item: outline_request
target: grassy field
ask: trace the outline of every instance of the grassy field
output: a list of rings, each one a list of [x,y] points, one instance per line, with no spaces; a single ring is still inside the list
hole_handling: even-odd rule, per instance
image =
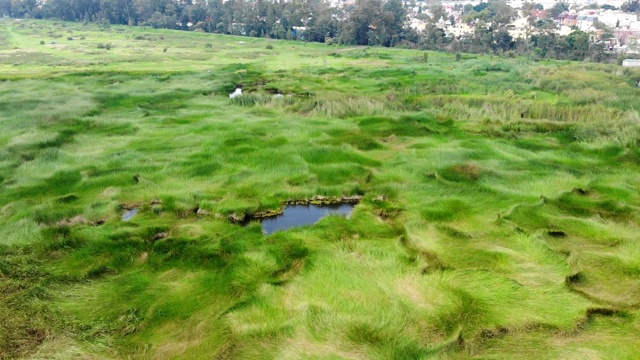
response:
[[[73,359],[638,359],[640,355],[640,93],[640,70],[605,65],[463,55],[381,48],[344,48],[317,44],[123,27],[102,31],[92,25],[0,19],[0,358]],[[279,209],[286,200],[317,196],[363,196],[350,219],[328,216],[318,224],[264,236],[257,222],[245,227],[231,223],[228,217]],[[130,221],[121,221],[123,209],[141,209]],[[230,101],[228,94],[242,86],[245,95]]]

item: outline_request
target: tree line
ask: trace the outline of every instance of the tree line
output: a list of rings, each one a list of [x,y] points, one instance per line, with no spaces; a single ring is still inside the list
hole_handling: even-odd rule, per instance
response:
[[[441,5],[432,5],[423,14],[420,6],[418,17],[426,21],[426,27],[419,32],[409,26],[407,13],[416,7],[415,0],[357,0],[352,4],[334,8],[327,0],[207,0],[182,1],[178,0],[49,0],[42,2],[35,0],[0,0],[0,16],[25,17],[82,22],[95,22],[106,28],[113,24],[174,29],[281,39],[294,39],[318,42],[378,46],[394,46],[460,52],[524,55],[540,58],[604,61],[614,58],[603,41],[597,41],[588,34],[577,29],[565,37],[555,34],[556,24],[551,20],[540,20],[528,15],[530,33],[523,39],[515,39],[510,35],[508,26],[518,15],[504,0],[493,0],[475,5],[457,5],[463,16],[463,21],[473,27],[473,32],[458,36],[448,36],[442,28],[442,21],[454,23],[458,20],[449,16]],[[549,12],[555,16],[569,7],[563,3],[557,3]],[[542,9],[540,4],[527,3],[523,11],[526,16],[534,9]],[[638,0],[633,0],[628,3],[633,8]]]
[[[329,40],[364,45],[392,46],[399,43],[405,32],[410,30],[406,22],[406,11],[401,0],[358,0],[351,7],[340,9],[331,7],[329,2],[324,0],[296,0],[292,1],[274,0],[195,0],[187,2],[176,0],[48,0],[42,3],[35,0],[0,0],[0,16],[5,15],[16,18],[27,17],[82,22],[96,22],[107,26],[112,24],[149,26],[160,28],[200,31],[215,33],[286,39],[302,39],[309,41],[325,42]]]

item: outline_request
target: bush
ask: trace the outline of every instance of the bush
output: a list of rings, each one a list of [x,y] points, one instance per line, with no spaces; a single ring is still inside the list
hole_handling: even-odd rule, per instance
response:
[[[340,96],[341,97],[314,98],[300,103],[295,110],[301,114],[314,116],[343,117],[362,115],[368,115],[379,114],[390,108],[390,104],[386,101],[372,97]]]
[[[68,39],[67,40],[71,41],[75,39],[74,38],[70,36],[66,38]]]
[[[41,40],[40,43],[40,45],[44,45],[45,43],[45,41]]]
[[[265,47],[266,49],[271,50],[273,49],[273,45],[269,44],[268,43]]]
[[[515,97],[515,93],[514,90],[510,89],[508,89],[504,91],[503,95],[507,98],[513,98]]]
[[[211,43],[207,43],[205,46],[205,48],[213,48],[213,45]]]
[[[462,55],[460,53],[456,53],[455,58],[456,61],[460,61],[462,59]]]
[[[164,48],[163,51],[165,54],[167,52],[168,48]]]

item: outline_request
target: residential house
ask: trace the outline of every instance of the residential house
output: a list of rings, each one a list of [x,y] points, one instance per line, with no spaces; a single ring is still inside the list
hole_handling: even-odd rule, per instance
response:
[[[598,17],[593,15],[578,15],[576,19],[576,26],[582,31],[587,31],[585,32],[593,31],[594,29],[593,25],[598,19]]]
[[[638,44],[638,40],[640,39],[640,30],[622,29],[614,29],[614,35],[619,41],[619,45],[634,45]]]
[[[547,10],[542,10],[534,9],[530,11],[530,15],[534,17],[537,21],[546,19],[548,15],[547,14]]]
[[[563,13],[558,16],[558,20],[562,26],[572,27],[573,26],[577,26],[577,20],[578,14],[573,14]]]

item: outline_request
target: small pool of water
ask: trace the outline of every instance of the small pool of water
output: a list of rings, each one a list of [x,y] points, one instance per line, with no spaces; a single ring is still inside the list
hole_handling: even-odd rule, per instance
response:
[[[289,205],[285,207],[283,214],[277,216],[262,219],[262,223],[263,233],[267,235],[271,234],[275,232],[301,226],[314,224],[323,218],[329,215],[339,215],[349,218],[356,204],[350,203],[330,205]]]
[[[134,209],[124,211],[122,215],[122,219],[123,221],[127,221],[134,217],[139,211],[139,209],[137,208],[132,208]]]

